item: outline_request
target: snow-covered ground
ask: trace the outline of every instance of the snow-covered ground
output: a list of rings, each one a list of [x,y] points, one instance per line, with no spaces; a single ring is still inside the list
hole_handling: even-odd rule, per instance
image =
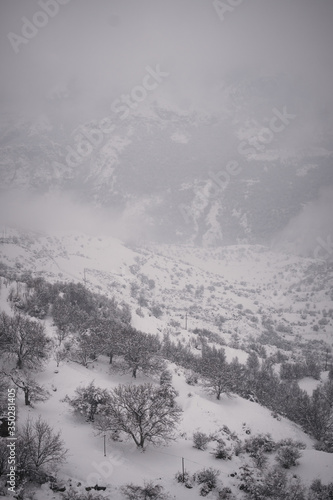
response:
[[[263,330],[260,319],[263,313],[268,313],[279,322],[287,318],[293,330],[292,340],[298,334],[331,342],[332,316],[328,316],[328,324],[320,327],[317,333],[312,332],[312,318],[322,318],[321,310],[332,308],[332,302],[319,285],[311,269],[312,261],[272,252],[262,247],[240,246],[217,250],[208,250],[170,246],[154,246],[132,250],[113,238],[95,238],[84,235],[43,235],[21,237],[18,233],[19,242],[3,244],[0,248],[0,260],[18,270],[29,269],[37,276],[39,272],[49,280],[84,281],[89,289],[115,297],[130,304],[132,311],[132,323],[138,330],[157,334],[170,333],[174,341],[180,339],[191,340],[193,328],[206,328],[219,335],[224,342],[228,362],[236,357],[245,364],[248,354],[242,347],[236,348],[232,342],[232,334],[237,334],[241,342],[251,338],[255,339]],[[205,452],[193,448],[192,435],[194,431],[213,432],[226,425],[242,439],[261,433],[270,433],[275,440],[291,437],[307,444],[299,465],[291,470],[308,486],[316,477],[326,483],[333,480],[333,454],[315,451],[312,439],[293,423],[285,419],[278,420],[264,407],[236,396],[222,396],[220,401],[208,396],[201,387],[186,384],[184,371],[172,364],[173,384],[179,393],[178,402],[183,411],[178,440],[165,447],[150,447],[142,454],[132,443],[107,440],[107,454],[103,456],[103,436],[97,434],[89,423],[73,414],[68,404],[62,401],[66,394],[72,396],[76,388],[93,380],[96,386],[111,388],[121,383],[141,383],[149,380],[141,374],[136,381],[128,375],[122,375],[109,365],[106,358],[102,357],[88,368],[71,362],[63,362],[57,370],[53,358],[36,377],[51,393],[50,399],[31,408],[25,407],[21,394],[18,398],[19,422],[40,415],[61,433],[69,452],[67,463],[59,470],[59,477],[67,484],[91,486],[97,483],[108,487],[108,499],[121,500],[119,487],[130,482],[140,484],[147,479],[163,485],[173,497],[181,500],[200,498],[198,486],[189,491],[173,479],[184,458],[186,470],[192,473],[204,467],[219,468],[221,482],[237,491],[237,480],[229,474],[238,470],[245,459],[242,455],[226,462],[214,459],[211,444]],[[154,317],[147,306],[141,307],[142,315],[137,314],[137,297],[133,296],[130,286],[135,281],[144,292],[149,304],[162,304],[163,314],[161,318]],[[2,280],[0,295],[0,310],[13,314],[7,301],[11,286]],[[59,497],[44,486],[36,495],[35,500],[45,500]],[[310,394],[319,382],[312,379],[302,379],[299,384]],[[142,276],[154,280],[154,287],[148,289]],[[49,336],[55,334],[49,319],[45,323]],[[221,314],[225,319],[220,329],[215,320]],[[303,326],[299,325],[304,309],[308,311]],[[185,312],[188,322],[185,329]]]

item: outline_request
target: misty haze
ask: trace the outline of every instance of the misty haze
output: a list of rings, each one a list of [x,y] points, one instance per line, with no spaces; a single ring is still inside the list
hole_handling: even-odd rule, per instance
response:
[[[0,9],[1,44],[0,137],[0,494],[5,498],[74,500],[209,499],[275,499],[325,500],[333,495],[333,96],[333,2],[329,0],[55,0],[1,0]]]

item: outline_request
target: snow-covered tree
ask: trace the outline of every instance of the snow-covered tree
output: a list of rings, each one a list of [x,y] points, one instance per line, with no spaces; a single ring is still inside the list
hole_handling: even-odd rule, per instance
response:
[[[160,354],[161,345],[157,337],[153,335],[143,333],[133,329],[131,329],[126,332],[123,343],[123,347],[124,359],[128,366],[132,370],[132,375],[135,379],[139,369],[146,373],[159,372],[163,370],[164,364]]]
[[[47,358],[50,344],[49,339],[46,337],[43,325],[37,321],[29,319],[19,314],[11,317],[4,313],[0,317],[0,337],[3,349],[6,352],[16,356],[18,369],[25,367],[33,368],[39,365]]]
[[[96,414],[100,411],[100,409],[108,403],[109,399],[109,395],[107,390],[96,387],[93,381],[86,387],[80,387],[75,390],[75,395],[73,398],[65,397],[65,401],[66,401],[77,411],[86,416],[87,420],[93,422]]]
[[[67,452],[62,441],[60,432],[55,433],[50,425],[39,416],[37,420],[32,420],[28,419],[23,426],[19,428],[17,448],[18,452],[17,463],[18,474],[24,477],[34,479],[42,474],[54,472],[56,467],[65,461]]]
[[[50,397],[50,393],[42,386],[36,382],[36,381],[27,370],[23,369],[24,370],[15,370],[8,372],[2,371],[3,375],[11,380],[16,387],[24,393],[25,406],[31,406],[31,403],[36,402],[44,402]]]
[[[177,405],[174,399],[174,394],[166,392],[163,387],[159,386],[156,387],[149,383],[140,385],[120,385],[116,388],[110,391],[110,398],[106,406],[104,414],[96,422],[97,428],[102,431],[122,432],[133,440],[138,447],[144,449],[146,443],[157,444],[163,444],[173,439],[176,425],[179,421],[182,412],[181,408]]]
[[[202,359],[201,372],[204,379],[203,384],[207,391],[214,394],[218,400],[219,400],[222,393],[229,393],[231,389],[230,372],[226,360],[225,351],[221,349],[210,348],[206,345],[202,353]]]

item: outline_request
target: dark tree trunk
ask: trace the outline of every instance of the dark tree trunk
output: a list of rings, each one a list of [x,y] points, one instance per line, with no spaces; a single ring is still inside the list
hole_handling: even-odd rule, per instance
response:
[[[136,366],[134,367],[133,368],[132,373],[132,377],[135,378],[136,378],[137,371],[138,367]]]
[[[25,405],[28,406],[30,406],[29,393],[30,391],[28,387],[26,387],[23,389],[24,391]]]
[[[109,355],[109,364],[112,364],[113,358],[113,352],[111,351]]]

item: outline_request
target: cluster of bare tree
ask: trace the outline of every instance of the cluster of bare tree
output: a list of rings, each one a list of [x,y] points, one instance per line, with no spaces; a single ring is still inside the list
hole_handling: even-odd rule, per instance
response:
[[[66,397],[65,400],[77,411],[86,416],[87,420],[94,422],[95,427],[101,432],[111,432],[112,436],[122,433],[133,440],[137,447],[144,449],[147,443],[156,444],[162,444],[174,439],[174,430],[180,418],[182,411],[175,401],[177,394],[167,379],[163,381],[160,386],[155,386],[150,383],[135,385],[121,385],[109,391],[97,387],[92,383],[85,387],[78,387],[73,398]]]
[[[188,346],[184,346],[179,342],[175,345],[166,334],[162,346],[162,353],[164,357],[188,369],[197,374],[197,379],[201,378],[202,383],[208,392],[215,395],[218,400],[223,393],[227,394],[234,393],[257,402],[275,412],[292,420],[300,425],[318,440],[318,446],[325,451],[333,452],[333,369],[330,370],[328,381],[320,385],[311,396],[301,389],[296,381],[283,380],[274,372],[273,363],[268,359],[260,361],[255,351],[249,354],[246,364],[242,364],[236,359],[229,363],[227,362],[224,349],[211,348],[202,338],[201,355],[195,355]]]

